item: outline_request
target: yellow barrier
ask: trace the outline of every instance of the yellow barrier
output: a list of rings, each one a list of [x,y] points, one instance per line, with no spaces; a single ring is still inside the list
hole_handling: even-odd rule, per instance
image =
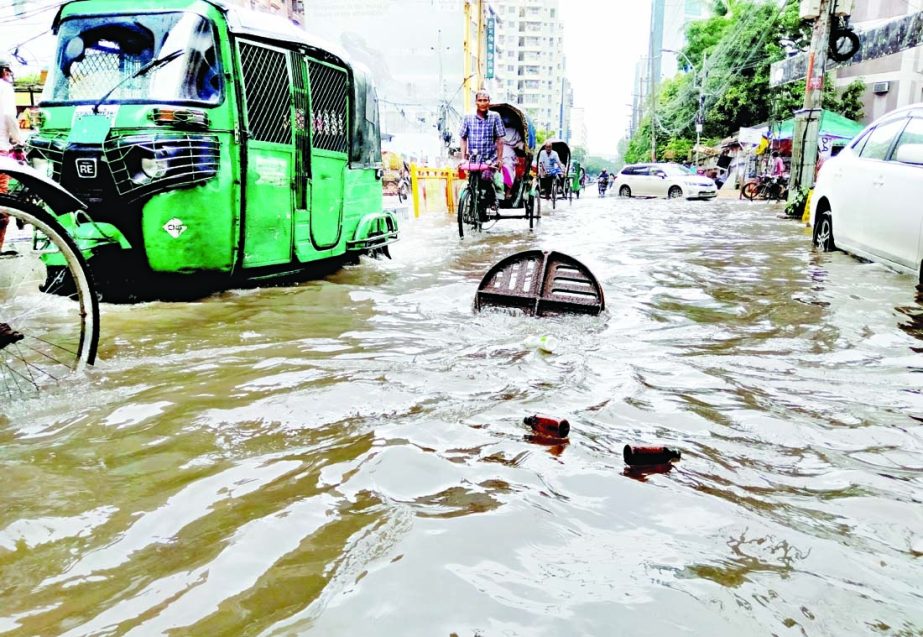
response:
[[[411,187],[414,211],[414,216],[419,218],[421,211],[421,194],[424,206],[428,211],[428,201],[432,197],[437,195],[434,191],[431,195],[429,186],[434,182],[445,182],[438,186],[438,198],[439,202],[444,196],[446,212],[455,214],[455,170],[447,168],[433,168],[418,166],[412,163],[410,167],[411,177]]]

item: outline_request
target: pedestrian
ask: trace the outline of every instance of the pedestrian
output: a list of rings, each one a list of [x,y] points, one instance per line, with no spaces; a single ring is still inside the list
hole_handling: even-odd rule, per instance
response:
[[[772,151],[772,162],[771,177],[780,177],[784,176],[785,168],[784,162],[780,155],[779,155],[778,151]]]
[[[538,170],[542,195],[546,197],[550,197],[552,184],[555,178],[559,175],[563,173],[561,161],[557,152],[553,150],[553,145],[551,141],[546,141],[542,149],[538,154],[534,163]]]
[[[12,157],[15,146],[21,143],[20,131],[17,120],[12,68],[8,60],[0,59],[0,156]],[[9,215],[0,212],[0,256],[16,255],[15,251],[3,251],[3,245],[9,220]],[[9,186],[9,176],[5,174],[0,174],[0,194],[7,193]]]

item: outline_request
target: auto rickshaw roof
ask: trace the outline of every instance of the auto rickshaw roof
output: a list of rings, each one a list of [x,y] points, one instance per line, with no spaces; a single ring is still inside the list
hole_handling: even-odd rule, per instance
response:
[[[253,10],[233,5],[224,0],[197,0],[188,2],[191,11],[196,2],[208,4],[225,14],[229,30],[236,35],[248,35],[260,39],[293,42],[304,46],[326,61],[337,62],[352,69],[353,64],[347,52],[342,47],[307,32],[286,19],[273,14]],[[61,5],[53,24],[53,29],[56,31],[65,10],[73,5],[87,2],[90,0],[70,0]],[[138,13],[166,11],[163,7],[150,7],[150,9],[140,9]]]

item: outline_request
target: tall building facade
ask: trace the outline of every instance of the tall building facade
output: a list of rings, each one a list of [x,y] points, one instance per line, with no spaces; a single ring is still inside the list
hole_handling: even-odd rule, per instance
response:
[[[629,134],[637,130],[644,113],[649,107],[649,95],[662,80],[673,76],[688,64],[678,52],[686,45],[686,29],[691,22],[710,17],[713,3],[708,0],[652,0],[652,9],[650,27],[650,37],[647,56],[640,59],[636,65],[632,105],[632,117]]]
[[[867,86],[863,96],[864,108],[864,122],[868,123],[894,109],[917,102],[923,102],[923,45],[897,53],[841,67],[837,72],[837,86],[841,88],[860,78]],[[923,3],[919,0],[866,0],[855,3],[851,22],[858,30],[877,25],[884,21],[923,11]]]
[[[564,38],[558,0],[493,0],[493,6],[497,14],[495,100],[503,100],[517,105],[530,115],[538,128],[556,131],[557,135],[567,139],[570,134],[570,112],[573,102],[573,92],[567,79],[563,42]]]

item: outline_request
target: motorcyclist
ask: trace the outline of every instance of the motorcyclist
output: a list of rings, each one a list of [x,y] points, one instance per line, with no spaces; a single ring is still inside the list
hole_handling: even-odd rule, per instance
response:
[[[610,176],[606,169],[602,169],[597,178],[598,187],[600,196],[604,196],[607,189],[608,189]]]

